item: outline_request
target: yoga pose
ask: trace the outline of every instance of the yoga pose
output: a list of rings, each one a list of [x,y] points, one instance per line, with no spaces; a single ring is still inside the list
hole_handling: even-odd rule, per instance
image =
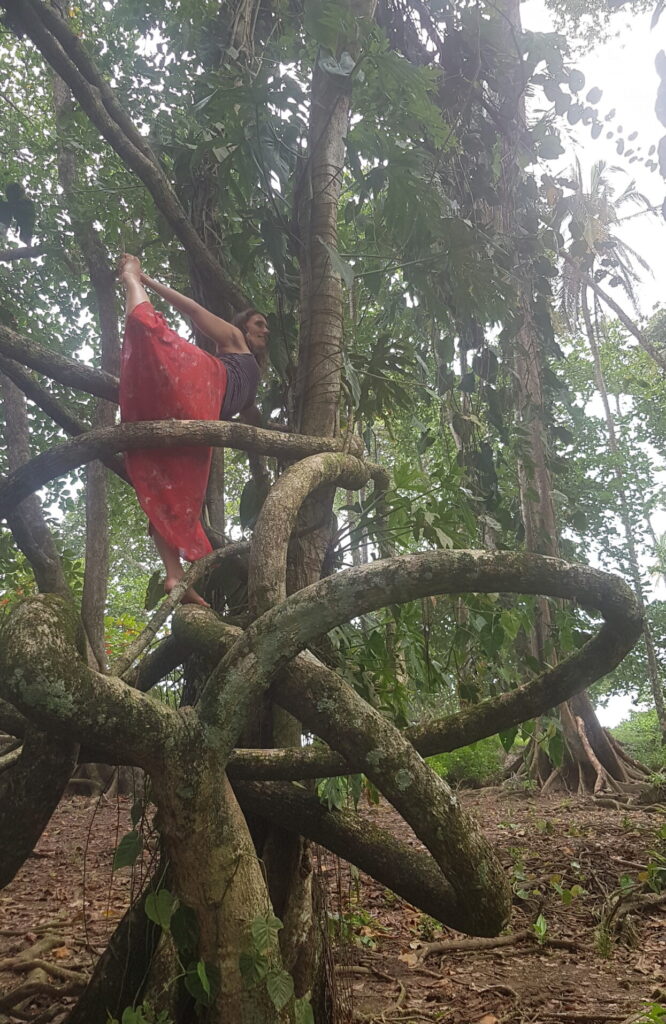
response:
[[[165,419],[228,419],[240,412],[243,421],[259,424],[259,415],[254,404],[260,373],[260,362],[266,350],[268,327],[265,317],[253,308],[240,314],[232,325],[211,313],[191,299],[145,276],[136,257],[125,253],[119,264],[119,276],[126,291],[126,326],[121,361],[120,392],[121,418],[122,422]],[[200,523],[212,452],[210,448],[180,446],[175,448],[128,451],[125,456],[128,473],[150,523],[149,529],[166,568],[165,591],[169,592],[184,573],[181,556],[193,562],[213,550]],[[151,288],[179,312],[190,318],[195,327],[215,343],[215,357],[181,338],[169,328],[163,316],[154,309],[143,286]],[[184,602],[207,604],[191,587],[182,598]]]

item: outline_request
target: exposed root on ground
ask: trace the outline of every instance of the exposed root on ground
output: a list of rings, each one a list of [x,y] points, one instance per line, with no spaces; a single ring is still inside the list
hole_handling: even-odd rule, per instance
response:
[[[516,945],[525,942],[537,943],[554,948],[559,948],[577,951],[579,947],[577,943],[567,940],[546,937],[540,940],[532,929],[524,929],[514,933],[494,938],[477,938],[457,940],[445,940],[426,944],[417,953],[419,964],[428,957],[438,953],[443,953],[491,949]]]

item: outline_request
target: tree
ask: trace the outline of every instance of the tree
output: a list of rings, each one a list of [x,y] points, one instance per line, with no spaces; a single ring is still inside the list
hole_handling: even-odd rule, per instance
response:
[[[353,445],[354,420],[339,428],[345,333],[343,278],[349,271],[338,249],[338,212],[353,141],[345,152],[351,98],[370,109],[386,102],[386,81],[393,81],[396,128],[384,177],[378,129],[355,139],[373,157],[354,169],[385,215],[362,230],[385,243],[403,230],[401,257],[408,248],[410,225],[398,216],[402,185],[411,185],[413,208],[426,201],[437,212],[445,201],[437,184],[398,173],[402,160],[423,154],[435,166],[449,143],[433,95],[437,80],[393,51],[366,9],[330,4],[305,8],[305,30],[283,31],[277,12],[261,8],[173,5],[160,12],[128,10],[62,13],[39,0],[2,2],[10,25],[30,40],[17,45],[50,98],[50,79],[36,50],[71,91],[77,107],[59,112],[63,143],[81,155],[80,181],[96,180],[117,202],[104,229],[108,247],[120,248],[125,222],[132,223],[140,249],[149,252],[163,236],[154,264],[168,267],[211,307],[226,314],[247,305],[246,289],[265,299],[274,291],[283,329],[270,352],[278,379],[266,402],[284,401],[294,433],[223,423],[156,423],[91,426],[91,396],[114,402],[118,383],[109,368],[96,369],[73,358],[73,332],[50,330],[47,298],[59,290],[50,268],[25,271],[22,303],[15,285],[6,283],[13,323],[0,325],[0,348],[11,380],[3,389],[7,475],[0,487],[0,514],[7,516],[14,542],[32,566],[38,591],[16,605],[4,624],[0,649],[3,727],[24,740],[20,754],[0,776],[0,823],[14,839],[2,853],[0,876],[7,881],[29,854],[79,757],[141,766],[149,773],[169,875],[145,896],[145,911],[174,940],[188,991],[211,1021],[264,1021],[326,1019],[316,986],[316,964],[306,962],[312,907],[302,839],[294,840],[287,864],[270,837],[288,832],[325,844],[455,928],[475,934],[496,934],[509,918],[509,890],[499,862],[477,825],[421,758],[515,726],[587,686],[623,658],[640,632],[641,619],[629,589],[607,574],[532,554],[424,549],[325,575],[334,488],[357,491],[373,481],[378,537],[385,526],[387,474]],[[141,657],[179,595],[175,589],[141,638],[104,673],[91,661],[73,590],[35,491],[96,458],[122,475],[119,451],[184,443],[234,448],[289,464],[264,496],[254,475],[255,524],[250,548],[227,543],[190,571],[188,585],[206,570],[239,561],[247,577],[247,609],[242,627],[199,607],[178,609],[169,637]],[[402,732],[347,685],[321,637],[344,622],[412,599],[468,593],[540,594],[578,600],[601,611],[607,623],[569,659],[485,703]],[[328,810],[307,789],[280,783],[362,771],[404,815],[429,852],[418,854],[343,810]],[[118,949],[134,940],[123,923],[72,1019],[93,1021],[136,1000],[133,977],[121,985],[113,971]],[[60,237],[70,263],[83,251],[91,217],[62,218],[53,177],[40,188],[45,230]],[[145,695],[169,670],[186,662],[191,701],[179,710]],[[282,714],[259,736],[269,749],[242,749],[269,689]],[[127,111],[147,107],[154,84],[166,108],[141,128]],[[148,38],[153,27],[161,38],[153,58],[131,61],[129,42]],[[464,296],[466,268],[448,253],[459,296]],[[298,721],[327,745],[302,750]],[[75,414],[59,385],[84,393]],[[48,170],[49,137],[31,140]],[[387,293],[403,303],[405,289],[388,276]],[[421,286],[436,297],[442,286],[437,274]],[[290,344],[297,313],[301,322],[298,354]],[[293,77],[274,75],[279,62],[293,65]],[[192,1012],[172,1001],[171,1012],[182,1021]],[[487,282],[495,285],[491,259],[482,259]],[[470,246],[477,236],[451,218]],[[61,444],[54,423],[75,438]],[[381,352],[380,338],[371,337],[371,358]],[[122,856],[137,851],[131,832]]]
[[[621,284],[632,300],[635,272],[631,262],[645,263],[612,232],[618,220],[617,211],[627,202],[644,202],[631,181],[614,202],[613,190],[604,173],[604,164],[596,164],[592,169],[589,190],[585,190],[579,163],[572,176],[576,189],[570,209],[577,236],[572,243],[565,266],[568,271],[563,280],[563,304],[570,323],[575,326],[581,314],[594,366],[595,381],[602,402],[610,451],[616,462],[616,476],[620,505],[619,512],[624,532],[633,587],[640,607],[645,609],[645,596],[634,532],[625,492],[627,471],[620,448],[615,420],[610,404],[599,349],[600,325],[596,301],[593,318],[588,295],[589,283],[612,272],[611,284]],[[644,634],[651,691],[663,738],[666,743],[666,711],[654,640],[646,622]],[[597,262],[605,269],[597,270]]]

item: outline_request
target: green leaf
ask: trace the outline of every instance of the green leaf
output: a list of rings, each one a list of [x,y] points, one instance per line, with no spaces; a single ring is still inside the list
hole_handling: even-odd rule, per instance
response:
[[[186,905],[181,903],[172,916],[170,924],[170,931],[182,962],[190,962],[196,953],[199,934],[198,922],[194,910]]]
[[[266,977],[269,967],[269,961],[263,954],[255,950],[252,952],[244,952],[240,954],[239,961],[239,966],[242,978],[247,987],[251,988]]]
[[[294,1005],[295,1015],[295,1024],[315,1024],[315,1021],[311,1004],[306,998],[302,998],[295,1001]]]
[[[151,576],[147,585],[144,603],[145,610],[151,610],[158,605],[165,595],[163,584],[163,570],[158,568]]]
[[[354,269],[350,264],[340,257],[338,251],[319,236],[317,236],[317,239],[328,253],[333,269],[342,279],[349,290],[353,287],[354,279]]]
[[[136,799],[132,806],[130,814],[132,826],[135,828],[142,819],[145,809],[145,805],[142,799]]]
[[[461,378],[459,385],[460,390],[466,393],[473,393],[476,389],[476,376],[474,372],[469,372],[464,374]]]
[[[207,975],[205,963],[201,960],[199,960],[196,966],[196,970],[203,989],[207,996],[210,996],[211,992],[210,983]]]
[[[321,56],[318,62],[319,65],[326,73],[341,77],[349,77],[352,73],[356,65],[356,63],[349,53],[345,51],[342,54],[338,62],[333,56]]]
[[[518,727],[516,726],[498,733],[500,741],[506,753],[509,753],[512,747],[518,731]]]
[[[178,904],[177,898],[169,892],[169,890],[163,888],[147,896],[145,904],[145,912],[148,918],[161,927],[166,931],[170,931],[170,925],[171,919],[177,908]]]
[[[209,984],[205,966],[202,961],[195,963],[191,963],[188,967],[184,977],[184,982],[186,990],[190,993],[198,1004],[205,1006],[209,1006],[211,998],[210,993],[211,989]],[[206,979],[206,988],[202,982],[202,977],[200,971],[200,966],[203,966],[203,974]]]
[[[579,92],[585,87],[585,76],[579,69],[572,69],[569,74],[568,83],[572,92]]]
[[[278,1012],[284,1008],[293,996],[294,990],[293,980],[290,974],[283,970],[272,970],[267,975],[266,982],[268,993],[275,1007]]]
[[[241,527],[244,529],[252,528],[256,522],[264,502],[266,495],[265,490],[257,486],[254,478],[250,478],[246,483],[241,494],[239,512]]]
[[[142,837],[136,830],[132,830],[121,839],[115,852],[113,861],[112,870],[115,871],[124,867],[134,865],[143,848],[143,841]]]
[[[548,134],[538,145],[537,149],[538,155],[541,159],[555,159],[561,156],[565,152],[558,136],[554,134]]]
[[[277,942],[278,933],[283,927],[281,920],[272,914],[266,917],[257,917],[252,922],[250,928],[255,947],[258,950],[262,953],[273,949]]]

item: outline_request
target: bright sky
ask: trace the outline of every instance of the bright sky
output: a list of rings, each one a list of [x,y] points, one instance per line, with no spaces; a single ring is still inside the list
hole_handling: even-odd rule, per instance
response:
[[[574,148],[585,172],[598,160],[605,160],[608,166],[621,168],[614,176],[618,193],[633,179],[652,204],[661,205],[666,195],[666,183],[657,171],[651,172],[639,161],[632,164],[616,154],[617,128],[621,126],[626,148],[641,146],[645,158],[651,145],[657,145],[666,128],[658,121],[654,109],[659,80],[654,64],[656,53],[666,47],[666,11],[654,30],[650,29],[651,13],[631,16],[619,11],[612,24],[617,35],[606,43],[585,52],[576,59],[575,64],[586,76],[584,94],[595,85],[604,91],[598,106],[601,121],[614,108],[616,113],[597,140],[592,139],[587,128],[578,125],[572,128],[567,125],[572,145],[571,154],[551,163],[555,171],[565,171],[571,166]],[[652,266],[654,276],[646,276],[638,290],[642,315],[650,315],[655,304],[666,302],[664,255],[666,248],[666,222],[660,213],[631,218],[622,228],[622,238]],[[524,28],[543,31],[555,30],[551,16],[542,0],[528,0],[521,7]],[[632,144],[626,141],[632,131],[638,131],[638,137]],[[624,306],[622,294],[616,290],[612,295]],[[606,129],[616,133],[613,139],[606,140]],[[626,212],[631,213],[638,209],[627,206]]]

